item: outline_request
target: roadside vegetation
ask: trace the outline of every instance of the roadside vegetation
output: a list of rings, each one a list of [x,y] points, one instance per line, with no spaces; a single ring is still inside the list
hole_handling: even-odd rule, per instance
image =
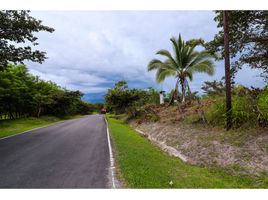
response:
[[[175,97],[180,102],[171,104],[170,103],[174,97],[174,90],[165,95],[165,104],[159,105],[159,95],[156,90],[152,89],[145,90],[129,89],[127,84],[125,81],[121,81],[115,84],[114,88],[110,89],[105,97],[107,110],[119,114],[125,114],[126,120],[138,119],[140,123],[145,122],[155,122],[160,120],[165,121],[171,120],[171,122],[182,121],[194,124],[199,123],[205,126],[216,126],[223,129],[225,125],[226,110],[225,103],[225,97],[223,83],[215,81],[209,82],[205,82],[202,87],[204,91],[204,95],[198,97],[195,92],[185,95],[186,103],[180,103],[182,100],[182,95],[179,91]],[[265,128],[268,124],[268,87],[261,88],[248,88],[242,85],[234,85],[232,92],[233,100],[233,105],[232,109],[233,117],[233,129],[244,128]],[[167,115],[160,115],[164,112]],[[163,112],[158,111],[162,109]]]
[[[91,114],[95,109],[93,105],[82,101],[81,98],[84,95],[79,91],[71,91],[61,87],[50,81],[45,81],[36,76],[30,74],[24,62],[29,61],[41,63],[46,59],[46,52],[31,48],[38,45],[38,39],[34,34],[41,31],[51,33],[55,30],[50,27],[43,25],[41,20],[36,19],[30,15],[30,11],[0,10],[0,17],[1,28],[0,39],[0,48],[1,52],[0,61],[0,120],[12,120],[22,118],[47,116],[47,115],[59,117],[80,114]]]
[[[200,97],[192,93],[191,96],[185,95],[186,103],[180,103],[182,98],[179,92],[177,98],[179,103],[170,104],[171,99],[174,98],[173,93],[166,95],[164,104],[154,103],[152,101],[159,101],[159,95],[151,95],[150,90],[140,91],[141,96],[134,100],[127,100],[129,107],[127,105],[124,111],[120,110],[115,111],[116,107],[110,102],[110,112],[116,113],[117,118],[129,123],[130,125],[143,131],[148,138],[174,148],[182,154],[188,159],[188,164],[199,166],[205,166],[209,168],[219,168],[231,175],[236,176],[247,174],[253,176],[260,176],[267,177],[268,171],[268,151],[267,144],[268,140],[267,115],[268,96],[267,95],[268,87],[264,87],[263,89],[249,88],[239,85],[234,86],[232,93],[233,99],[233,128],[227,131],[225,128],[225,97],[221,82],[214,81],[204,83],[203,88],[205,94]],[[124,98],[128,99],[132,90],[127,87],[123,87],[126,89],[117,91],[113,96],[115,104],[119,103]],[[150,101],[145,101],[148,97],[152,97]],[[109,100],[109,95],[105,97]],[[116,101],[117,97],[120,101]]]
[[[147,174],[153,174],[157,180],[164,180],[162,187],[170,187],[166,184],[170,178],[170,171],[166,171],[162,168],[172,170],[172,165],[179,171],[186,166],[191,170],[209,170],[205,174],[210,172],[210,180],[200,174],[200,180],[192,180],[190,187],[194,187],[195,183],[201,187],[199,181],[205,180],[208,182],[212,181],[212,185],[204,183],[204,187],[229,187],[230,182],[220,181],[223,185],[214,182],[214,175],[221,171],[221,176],[231,177],[232,187],[267,187],[268,161],[268,118],[267,51],[268,47],[267,11],[215,11],[215,20],[220,30],[212,41],[205,42],[202,38],[183,41],[181,35],[170,39],[174,51],[161,50],[156,53],[165,59],[153,59],[148,63],[147,71],[156,71],[155,78],[157,82],[162,82],[168,77],[174,77],[175,88],[164,95],[164,104],[160,104],[159,95],[156,90],[150,89],[140,90],[142,89],[129,88],[126,81],[121,81],[108,91],[105,97],[105,106],[109,112],[116,114],[116,118],[122,120],[130,125],[143,131],[148,140],[153,141],[155,145],[160,146],[164,144],[175,149],[187,158],[187,163],[181,164],[179,160],[167,165],[161,163],[157,163],[163,174],[154,167],[156,161],[151,154],[150,150],[146,148],[139,154],[139,148],[133,147],[133,155],[127,153],[132,144],[139,147],[138,143],[150,143],[136,133],[121,122],[110,118],[112,132],[118,151],[118,161],[124,177],[129,182],[131,187],[159,187],[160,183],[147,177],[146,168],[141,164],[152,165],[153,170]],[[230,48],[230,56],[236,62],[226,63],[225,67],[231,68],[220,80],[206,81],[202,84],[202,95],[197,92],[191,90],[189,82],[195,79],[195,73],[203,73],[213,76],[215,69],[215,61],[230,57],[225,52]],[[244,67],[250,67],[254,69],[260,69],[260,75],[263,79],[264,83],[262,88],[246,87],[235,82],[237,72]],[[146,186],[139,182],[139,177],[149,180],[150,184]],[[224,36],[229,36],[229,45],[224,44]],[[229,28],[229,33],[223,30],[224,26]],[[134,170],[131,164],[138,162]],[[138,174],[130,174],[132,170]],[[128,142],[128,136],[133,143]],[[129,157],[135,157],[130,162]],[[146,154],[147,150],[150,154]]]
[[[17,119],[13,120],[0,120],[0,138],[1,138],[17,134],[22,132],[41,127],[58,122],[65,120],[82,117],[80,116],[82,115],[72,115],[68,116],[61,117],[49,116],[44,116],[37,118],[32,117],[26,118]]]
[[[153,145],[145,138],[141,136],[126,124],[122,121],[110,116],[108,119],[109,126],[116,151],[116,159],[122,176],[128,187],[135,188],[268,188],[268,179],[264,176],[253,176],[243,175],[235,176],[227,172],[220,168],[212,168],[200,167],[187,164],[176,158],[171,157],[158,148]]]
[[[70,119],[93,113],[99,110],[102,105],[98,104],[95,105],[82,101],[83,92],[77,91],[73,91],[63,88],[52,82],[43,80],[39,77],[31,74],[24,62],[29,61],[41,63],[46,59],[46,52],[41,51],[31,48],[38,45],[37,38],[34,34],[41,31],[51,33],[55,30],[50,27],[43,25],[41,20],[36,19],[30,15],[30,11],[24,11],[0,10],[0,17],[1,28],[0,39],[0,48],[1,52],[0,61],[0,138],[6,137],[32,129],[44,126],[67,119]]]
[[[50,81],[45,81],[36,76],[31,75],[25,65],[8,65],[4,70],[0,71],[0,138],[18,133],[35,128],[47,125],[59,121],[93,113],[94,112],[98,112],[103,105],[99,104],[94,105],[80,100],[83,95],[80,91],[71,91],[63,88]]]
[[[32,75],[23,63],[27,61],[42,63],[46,58],[46,53],[38,50],[33,50],[32,46],[38,45],[37,38],[33,34],[40,31],[53,32],[53,28],[43,25],[41,21],[30,16],[28,11],[0,11],[0,22],[1,26],[0,41],[0,137],[6,136],[59,121],[67,117],[94,113],[105,107],[104,112],[109,111],[132,126],[142,128],[148,137],[170,146],[187,156],[189,163],[183,163],[179,159],[170,157],[122,122],[113,118],[109,118],[110,127],[117,152],[117,161],[123,176],[129,187],[144,188],[180,187],[187,188],[242,188],[267,187],[268,161],[268,88],[267,84],[268,78],[268,46],[267,11],[215,11],[215,20],[219,29],[213,40],[205,42],[202,38],[184,41],[180,34],[170,39],[174,51],[161,50],[155,53],[163,58],[148,61],[147,71],[156,71],[155,80],[159,83],[170,77],[174,78],[174,89],[165,93],[164,104],[160,104],[158,91],[153,88],[143,89],[130,88],[127,82],[123,80],[116,83],[106,94],[104,104],[100,103],[95,105],[82,101],[83,94],[79,91],[72,91],[61,87],[50,81],[45,81],[36,76]],[[234,62],[225,62],[226,73],[221,80],[207,81],[202,85],[203,95],[191,90],[190,81],[194,80],[196,72],[213,76],[215,69],[215,60],[229,60],[229,56]],[[245,67],[261,70],[260,75],[264,80],[264,88],[245,87],[234,82],[238,71]],[[225,42],[228,37],[230,42]]]
[[[159,95],[158,93],[155,89],[151,88],[146,89],[148,90],[136,89],[130,89],[126,81],[123,80],[116,83],[113,88],[109,89],[106,95],[105,96],[105,105],[107,109],[109,112],[113,112],[116,114],[122,114],[126,113],[131,117],[137,117],[141,114],[140,113],[144,112],[143,107],[146,104],[150,103],[154,104],[158,104],[159,102]]]
[[[38,117],[46,115],[59,116],[71,115],[78,114],[88,114],[93,112],[93,105],[83,102],[81,98],[83,94],[79,91],[71,91],[62,88],[50,81],[45,81],[36,76],[31,75],[25,65],[8,65],[4,70],[0,71],[0,120],[11,119],[23,118],[28,117]]]

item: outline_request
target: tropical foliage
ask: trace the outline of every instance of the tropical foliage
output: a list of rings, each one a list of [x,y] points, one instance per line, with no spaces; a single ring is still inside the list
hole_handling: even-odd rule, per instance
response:
[[[237,57],[236,61],[233,64],[233,72],[235,73],[244,66],[249,65],[251,68],[263,70],[261,75],[268,81],[268,12],[260,10],[258,11],[228,11],[228,24],[229,30],[230,52],[231,57]],[[224,55],[224,50],[223,46],[224,36],[222,27],[223,27],[223,11],[215,11],[216,15],[214,19],[217,22],[219,30],[218,34],[216,34],[213,40],[205,44],[206,48],[211,52],[220,54],[219,59],[223,59]]]
[[[264,89],[254,88],[248,88],[241,85],[236,85],[233,89],[232,93],[233,97],[232,110],[232,121],[234,128],[238,128],[245,125],[250,126],[258,126],[263,127],[268,125],[268,114],[267,116],[268,110],[268,89],[267,85]],[[226,115],[226,111],[225,98],[223,94],[220,94],[218,88],[210,89],[208,95],[209,99],[213,99],[214,102],[209,109],[206,110],[206,115],[209,122],[213,125],[219,125],[224,126],[225,122]]]
[[[38,20],[29,15],[30,11],[20,10],[22,11],[10,10],[0,10],[0,70],[5,68],[10,63],[20,63],[20,64],[24,62],[24,60],[28,60],[41,63],[45,60],[46,56],[45,55],[46,53],[42,51],[32,49],[32,46],[38,46],[37,37],[33,34],[40,31],[53,32],[54,30],[53,28],[43,25],[41,20]]]
[[[157,91],[152,88],[147,89],[149,90],[132,89],[128,88],[128,85],[126,81],[118,81],[113,88],[108,90],[107,94],[105,96],[105,103],[107,108],[111,111],[116,113],[117,114],[128,112],[129,114],[136,115],[135,113],[136,113],[147,103],[159,103],[159,95]]]
[[[205,81],[202,86],[201,88],[205,93],[206,95],[213,96],[221,96],[225,95],[225,87],[223,82],[222,81],[218,81],[214,80],[215,81]]]
[[[31,75],[25,65],[9,65],[2,71],[0,71],[0,118],[5,119],[9,118],[10,119],[33,116],[35,117],[39,117],[42,115],[53,115],[60,116],[79,113],[82,114],[87,114],[93,111],[93,105],[80,101],[83,94],[79,91],[70,91],[62,88],[58,86],[54,83],[50,81],[45,81],[36,76]]]
[[[205,73],[209,75],[214,75],[214,65],[212,60],[213,56],[205,51],[200,51],[202,52],[195,51],[195,48],[198,43],[187,42],[183,41],[180,34],[178,39],[174,38],[174,37],[169,40],[172,42],[174,54],[172,55],[169,51],[162,49],[155,54],[166,57],[166,60],[162,61],[158,59],[152,59],[148,65],[148,71],[156,70],[156,82],[163,82],[166,78],[171,76],[177,79],[175,88],[174,97],[176,97],[178,92],[178,84],[181,84],[182,102],[185,102],[185,98],[186,90],[190,91],[188,80],[193,81],[193,73]]]

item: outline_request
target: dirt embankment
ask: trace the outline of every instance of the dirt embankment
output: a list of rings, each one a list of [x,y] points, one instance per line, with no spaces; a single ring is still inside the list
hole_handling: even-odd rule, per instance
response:
[[[200,165],[212,167],[222,167],[226,168],[235,174],[251,174],[256,175],[264,172],[268,174],[268,129],[256,130],[254,134],[249,130],[243,132],[235,131],[227,132],[222,129],[211,128],[207,126],[193,124],[189,124],[179,121],[175,122],[164,122],[162,121],[153,123],[136,121],[129,122],[132,127],[139,130],[150,140],[164,150],[173,155],[181,158],[185,158],[186,162],[196,165]]]

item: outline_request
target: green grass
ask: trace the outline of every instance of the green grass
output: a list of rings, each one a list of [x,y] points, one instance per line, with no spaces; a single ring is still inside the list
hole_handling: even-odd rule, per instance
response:
[[[45,116],[38,118],[26,118],[11,120],[0,120],[0,138],[6,137],[12,135],[19,133],[36,128],[44,126],[57,122],[69,119],[81,117],[81,115],[75,115],[71,116],[67,116],[59,118],[58,117],[50,116]]]
[[[116,161],[119,168],[120,174],[128,187],[133,188],[268,188],[268,179],[266,175],[263,175],[259,177],[241,176],[233,176],[223,169],[210,169],[203,167],[195,166],[184,163],[179,159],[168,155],[157,147],[153,145],[145,138],[141,136],[123,122],[108,116],[109,127],[116,151]],[[170,181],[172,181],[174,185],[169,185]]]

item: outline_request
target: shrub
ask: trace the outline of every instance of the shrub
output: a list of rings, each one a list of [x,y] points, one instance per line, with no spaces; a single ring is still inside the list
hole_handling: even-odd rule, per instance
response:
[[[253,111],[253,106],[249,101],[247,97],[243,96],[235,96],[233,99],[232,106],[232,110],[233,124],[235,128],[237,128],[241,126],[245,123],[248,123],[256,125],[257,123],[257,117],[255,113]]]
[[[139,102],[135,102],[135,104],[127,109],[127,112],[128,120],[136,118],[142,119],[142,121],[145,121],[156,122],[160,120],[160,117],[151,109],[150,108],[151,105],[155,105],[154,104],[150,104],[144,105],[140,104],[141,102],[137,101]]]
[[[219,98],[215,98],[215,102],[207,111],[206,109],[205,115],[209,123],[215,125],[220,125],[224,126],[225,122],[225,118],[226,114],[225,111],[226,113],[225,99],[221,97],[217,97]]]
[[[247,123],[251,124],[252,125],[256,125],[257,123],[257,117],[255,113],[253,111],[253,106],[250,102],[246,96],[233,96],[232,103],[232,112],[233,128],[237,128]],[[219,125],[223,126],[225,125],[226,117],[226,111],[225,98],[217,98],[214,105],[209,109],[207,110],[206,115],[207,118],[209,122],[210,123],[214,125]]]
[[[118,81],[113,88],[109,89],[106,95],[105,96],[105,104],[109,107],[110,111],[117,113],[115,114],[129,113],[130,117],[134,117],[138,116],[141,111],[142,113],[141,107],[149,103],[159,103],[159,93],[155,90],[152,88],[148,88],[147,90],[137,89],[132,89],[128,88],[128,85],[126,81]]]
[[[257,103],[260,111],[261,111],[262,114],[266,121],[268,121],[268,88],[267,86],[263,93],[259,95]]]

